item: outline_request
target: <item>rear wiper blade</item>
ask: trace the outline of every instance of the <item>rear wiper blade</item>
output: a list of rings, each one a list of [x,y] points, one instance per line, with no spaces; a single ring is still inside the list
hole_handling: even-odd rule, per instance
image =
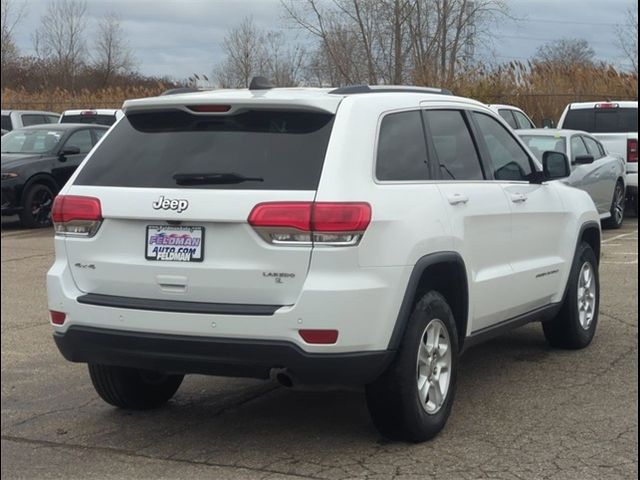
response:
[[[223,184],[236,184],[246,182],[262,182],[265,180],[260,177],[247,177],[243,175],[235,173],[178,173],[173,175],[173,178],[178,185],[200,185]]]

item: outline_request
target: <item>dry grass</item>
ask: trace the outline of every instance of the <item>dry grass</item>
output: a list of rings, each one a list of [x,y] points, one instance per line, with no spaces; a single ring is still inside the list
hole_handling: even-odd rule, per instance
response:
[[[1,101],[2,109],[15,109],[42,110],[60,112],[70,109],[95,108],[120,108],[125,100],[129,99],[156,96],[168,88],[160,83],[157,87],[151,88],[146,87],[112,88],[94,91],[84,90],[77,93],[72,93],[65,90],[57,89],[50,91],[29,92],[25,90],[17,90],[3,89]]]
[[[459,95],[475,98],[486,103],[504,103],[518,106],[524,110],[540,125],[543,119],[548,118],[557,121],[567,103],[578,101],[617,100],[637,100],[638,88],[638,76],[618,71],[607,65],[586,66],[544,65],[528,63],[513,62],[491,70],[477,69],[458,76],[455,83],[446,86]],[[126,99],[156,96],[166,89],[166,85],[160,83],[155,87],[112,88],[94,91],[84,90],[74,94],[61,89],[30,92],[23,90],[2,89],[2,108],[25,109],[39,109],[59,112],[74,108],[119,108]],[[419,85],[425,83],[416,77],[415,83]]]

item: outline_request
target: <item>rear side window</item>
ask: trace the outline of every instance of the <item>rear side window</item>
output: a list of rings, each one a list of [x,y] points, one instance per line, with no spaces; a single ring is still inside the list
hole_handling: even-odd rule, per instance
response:
[[[484,176],[479,157],[466,122],[461,111],[445,110],[430,110],[425,112],[425,116],[439,165],[442,179],[447,180],[483,180]]]
[[[517,129],[519,128],[515,118],[511,110],[504,109],[500,109],[499,114],[512,128]]]
[[[94,124],[101,125],[110,126],[114,124],[116,120],[116,115],[64,115],[59,123],[73,123]]]
[[[24,114],[21,117],[23,126],[30,126],[44,124],[48,123],[44,115]]]
[[[629,133],[638,131],[638,108],[590,108],[588,109],[573,109],[568,111],[563,124],[563,128],[577,130],[583,130],[592,133]]]
[[[427,157],[426,144],[420,111],[410,111],[390,114],[386,115],[381,122],[377,153],[376,176],[380,181],[427,180],[429,176]]]
[[[60,122],[59,121],[59,117],[57,116],[51,115],[47,115],[46,118],[48,122],[48,123],[52,124]]]
[[[319,182],[333,123],[333,115],[313,112],[289,111],[248,110],[234,115],[194,115],[181,111],[133,113],[122,119],[104,140],[77,177],[75,184],[84,185],[153,188],[185,188],[267,190],[316,190]],[[224,180],[204,184],[178,185],[174,178],[176,174],[216,176]]]
[[[572,162],[574,162],[578,156],[584,156],[589,155],[589,153],[584,142],[583,141],[581,136],[575,136],[571,138],[572,159],[571,157]]]
[[[601,150],[601,147],[597,141],[589,137],[583,136],[583,139],[586,145],[589,154],[593,156],[595,160],[597,160],[603,157]]]
[[[513,113],[516,119],[518,124],[518,128],[523,129],[530,129],[535,128],[535,125],[522,113],[518,111],[513,111]]]
[[[1,128],[5,130],[10,131],[12,130],[12,124],[11,119],[9,115],[2,115],[1,118]]]
[[[484,141],[488,151],[489,157],[494,169],[494,175],[496,180],[510,181],[527,181],[531,178],[532,170],[531,163],[528,155],[508,130],[495,119],[485,114],[475,112],[474,116],[477,122],[480,133]]]

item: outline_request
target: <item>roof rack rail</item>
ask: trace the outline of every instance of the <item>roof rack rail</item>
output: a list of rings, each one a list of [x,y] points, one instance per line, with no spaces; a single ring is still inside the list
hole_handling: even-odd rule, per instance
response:
[[[179,88],[175,88],[167,90],[160,94],[160,96],[171,95],[189,93],[194,93],[203,91],[204,90],[192,87],[177,87]]]
[[[387,93],[391,92],[396,93],[426,93],[448,95],[454,95],[450,90],[441,88],[426,87],[408,86],[380,86],[358,85],[349,85],[351,86],[340,87],[330,91],[327,93],[339,95],[345,95],[371,93]]]

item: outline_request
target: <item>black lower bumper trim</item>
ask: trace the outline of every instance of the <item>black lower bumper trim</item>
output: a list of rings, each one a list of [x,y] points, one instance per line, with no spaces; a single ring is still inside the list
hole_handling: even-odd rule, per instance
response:
[[[77,326],[71,326],[66,333],[54,333],[54,339],[62,355],[69,361],[139,368],[177,374],[191,373],[239,377],[268,378],[273,367],[286,369],[295,382],[313,384],[366,384],[377,378],[386,368],[392,359],[395,351],[379,351],[331,354],[315,354],[306,352],[291,342],[257,341],[145,333]]]
[[[282,305],[231,304],[183,301],[150,299],[128,297],[97,294],[87,294],[77,297],[78,303],[115,308],[134,309],[153,311],[208,314],[235,315],[246,315],[269,316],[274,314]]]

